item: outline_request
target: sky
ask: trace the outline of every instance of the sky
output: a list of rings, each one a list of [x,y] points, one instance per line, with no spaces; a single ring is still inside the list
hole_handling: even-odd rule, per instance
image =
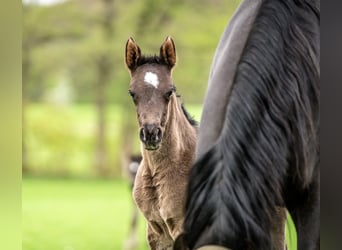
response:
[[[22,0],[23,3],[35,3],[41,5],[51,5],[65,1],[67,0]]]

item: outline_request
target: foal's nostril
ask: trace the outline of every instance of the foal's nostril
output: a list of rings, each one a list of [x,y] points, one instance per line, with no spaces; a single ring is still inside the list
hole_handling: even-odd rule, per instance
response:
[[[150,142],[155,143],[159,143],[161,141],[162,133],[160,128],[158,127],[154,127],[154,128],[151,133],[149,138]]]
[[[156,144],[160,142],[162,138],[162,132],[160,128],[158,126],[150,124],[146,124],[143,128],[140,129],[140,138],[142,142],[149,144]]]
[[[155,138],[156,142],[157,142],[161,141],[162,133],[161,129],[159,128],[157,128],[156,139]]]
[[[141,127],[139,135],[142,142],[146,142],[146,135],[145,130],[146,129],[142,128]]]

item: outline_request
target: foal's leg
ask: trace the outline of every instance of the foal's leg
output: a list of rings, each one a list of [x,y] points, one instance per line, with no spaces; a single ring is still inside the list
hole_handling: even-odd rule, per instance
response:
[[[320,195],[319,180],[318,180],[311,184],[310,189],[306,190],[304,196],[300,197],[301,201],[299,206],[292,208],[288,208],[291,215],[295,224],[297,232],[297,242],[298,250],[315,250],[320,249]]]
[[[271,234],[273,250],[285,250],[286,248],[285,235],[286,213],[286,208],[282,207],[276,207],[274,215],[272,216],[271,227]]]
[[[166,190],[170,190],[169,192],[164,194],[163,198],[160,204],[160,214],[167,227],[170,234],[174,242],[178,236],[183,232],[184,212],[185,196],[186,184],[186,180],[179,177],[177,178],[172,178],[173,182],[168,184],[171,186]]]
[[[148,222],[147,235],[148,242],[151,250],[172,250],[173,248],[173,241],[171,237],[169,235],[165,226],[164,227],[152,221],[153,222]]]
[[[144,165],[141,165],[138,170],[135,181],[134,185],[133,194],[134,199],[137,205],[143,214],[148,224],[147,233],[147,237],[151,250],[168,250],[172,248],[173,243],[172,239],[169,235],[166,226],[162,224],[162,219],[159,214],[158,199],[155,189],[153,187],[150,173],[147,167],[145,169]],[[142,164],[146,163],[143,160]]]

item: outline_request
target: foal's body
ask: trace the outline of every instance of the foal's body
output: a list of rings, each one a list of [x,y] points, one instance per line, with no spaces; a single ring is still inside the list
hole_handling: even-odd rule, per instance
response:
[[[130,71],[131,77],[130,93],[136,106],[140,131],[141,149],[143,158],[137,173],[133,191],[133,196],[137,205],[144,215],[148,223],[147,235],[149,244],[152,250],[167,250],[173,248],[174,240],[182,231],[183,225],[185,197],[188,177],[194,158],[196,139],[196,125],[186,112],[175,93],[175,89],[171,78],[172,70],[176,61],[175,48],[172,39],[168,37],[161,47],[159,57],[141,57],[140,49],[133,39],[129,39],[126,46],[126,64]]]
[[[171,99],[169,124],[166,124],[165,133],[160,149],[157,151],[148,151],[142,148],[143,160],[138,171],[134,188],[134,199],[148,221],[148,240],[152,249],[172,249],[174,239],[182,232],[183,220],[184,214],[183,209],[185,202],[185,193],[189,171],[194,159],[194,154],[196,139],[196,133],[194,127],[189,123],[184,115],[179,115],[182,111],[176,96]],[[185,131],[191,131],[191,133],[184,134]]]

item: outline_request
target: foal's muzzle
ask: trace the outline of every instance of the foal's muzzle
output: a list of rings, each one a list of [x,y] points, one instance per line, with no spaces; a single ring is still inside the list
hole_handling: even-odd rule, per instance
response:
[[[143,143],[144,143],[145,149],[150,150],[157,150],[159,147],[162,137],[162,133],[161,128],[155,125],[147,124],[148,125],[144,125],[140,130],[140,138]]]

